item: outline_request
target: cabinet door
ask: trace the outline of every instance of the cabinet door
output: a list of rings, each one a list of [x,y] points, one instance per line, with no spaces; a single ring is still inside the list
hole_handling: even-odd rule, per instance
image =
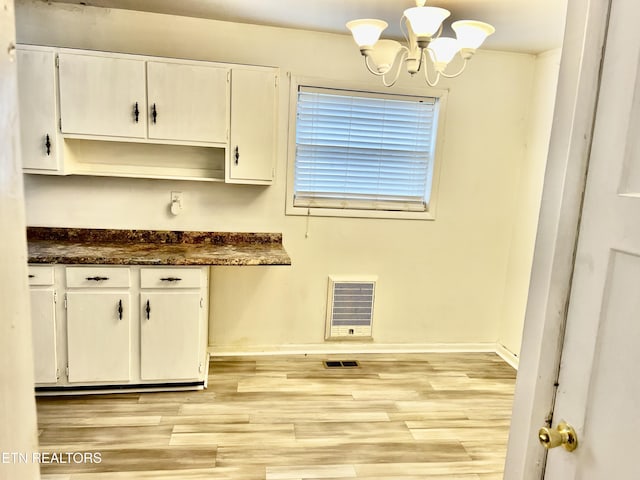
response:
[[[59,77],[60,105],[63,134],[71,134],[144,138],[146,133],[146,107],[145,62],[141,60],[61,53],[59,57]]]
[[[206,66],[187,64],[156,62],[147,62],[149,116],[148,130],[150,139],[157,139],[200,142],[226,143],[227,138],[228,84],[228,69]]]
[[[193,293],[169,291],[154,293],[141,293],[141,379],[146,380],[194,380],[199,377],[200,361],[200,326],[201,310],[199,293]]]
[[[18,65],[18,88],[20,112],[21,141],[22,163],[23,168],[53,172],[60,171],[60,160],[57,133],[55,57],[55,53],[51,51],[19,50],[17,52]]]
[[[36,289],[32,288],[30,292],[32,327],[32,343],[34,355],[34,371],[35,383],[57,383],[56,330],[55,303],[55,293],[53,288],[41,289]]]
[[[128,292],[68,292],[67,297],[67,325],[69,382],[124,382],[130,380],[130,298]]]
[[[226,181],[232,183],[247,183],[268,184],[273,181],[276,111],[276,76],[274,71],[267,70],[233,69],[232,74],[231,97],[231,134]]]

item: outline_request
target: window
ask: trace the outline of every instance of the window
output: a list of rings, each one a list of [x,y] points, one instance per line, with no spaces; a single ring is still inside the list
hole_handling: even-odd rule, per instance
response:
[[[295,132],[290,132],[295,140],[291,189],[290,213],[350,216],[397,216],[395,212],[409,212],[418,213],[408,218],[431,218],[434,169],[437,139],[437,128],[442,92],[437,96],[421,96],[308,86],[295,84]]]

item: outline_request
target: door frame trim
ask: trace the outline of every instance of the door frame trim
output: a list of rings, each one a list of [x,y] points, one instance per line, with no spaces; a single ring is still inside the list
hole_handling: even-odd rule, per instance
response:
[[[601,65],[611,0],[568,0],[565,32],[552,130],[549,148],[523,335],[504,478],[510,480],[537,480],[543,478],[547,451],[538,444],[537,432],[551,417],[561,356],[579,226],[600,80]]]

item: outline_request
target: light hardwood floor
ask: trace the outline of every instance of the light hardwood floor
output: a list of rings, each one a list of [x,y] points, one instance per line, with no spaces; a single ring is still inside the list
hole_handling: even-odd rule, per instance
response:
[[[435,354],[223,357],[212,358],[208,390],[195,392],[129,394],[38,398],[39,438],[42,453],[100,452],[101,463],[45,464],[41,468],[44,480],[166,479],[267,480],[332,480],[356,478],[366,480],[499,480],[502,476],[516,372],[496,355],[485,353],[451,354]],[[335,370],[324,368],[323,359],[357,359],[360,368]]]

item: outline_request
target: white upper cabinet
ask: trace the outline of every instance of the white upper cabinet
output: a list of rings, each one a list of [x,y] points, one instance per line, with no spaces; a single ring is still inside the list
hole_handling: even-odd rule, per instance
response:
[[[59,79],[61,122],[62,133],[67,134],[138,138],[143,139],[146,135],[146,109],[145,64],[144,60],[77,54],[59,53]]]
[[[24,49],[22,47],[17,50],[20,117],[22,164],[25,170],[35,170],[41,173],[59,173],[61,169],[61,157],[59,145],[57,122],[56,101],[55,53],[50,50],[42,50]]]
[[[19,46],[19,90],[20,94],[23,164],[26,173],[47,173],[211,181],[247,184],[269,185],[273,183],[276,145],[277,68],[239,65],[201,61],[38,46]]]
[[[228,96],[228,79],[229,69],[209,66],[149,61],[147,65],[148,97],[148,109],[149,113],[148,134],[149,139],[155,139],[200,142],[225,144],[227,140]]]
[[[63,134],[72,136],[83,135],[98,137],[119,137],[152,141],[197,143],[226,145],[227,139],[228,111],[228,68],[188,63],[169,62],[68,53],[59,53],[60,102]]]
[[[276,109],[276,75],[274,69],[268,69],[234,68],[232,72],[231,103],[231,136],[229,146],[228,164],[226,170],[226,181],[230,183],[243,183],[266,184],[272,183],[274,174]]]

